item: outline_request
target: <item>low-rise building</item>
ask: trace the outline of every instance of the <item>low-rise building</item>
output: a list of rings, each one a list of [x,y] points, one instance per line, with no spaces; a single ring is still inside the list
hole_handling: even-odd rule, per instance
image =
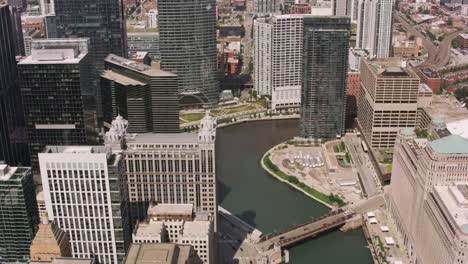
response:
[[[213,263],[213,241],[214,231],[213,218],[205,213],[194,213],[194,206],[191,204],[157,204],[149,207],[148,212],[148,217],[144,222],[140,222],[136,227],[133,234],[133,243],[163,243],[167,242],[193,246],[198,255],[205,264]]]
[[[468,34],[462,33],[464,34],[459,34],[456,39],[460,47],[460,48],[464,49],[468,49]]]
[[[426,84],[434,91],[439,91],[440,89],[442,79],[441,78],[438,72],[430,68],[426,67],[427,68],[417,68],[415,71],[420,78],[421,82],[425,83]]]
[[[310,5],[306,3],[296,3],[298,4],[293,4],[290,9],[290,14],[311,14],[312,10]]]
[[[394,42],[393,47],[393,55],[395,56],[408,57],[417,57],[419,54],[419,48],[418,44],[414,41],[407,40],[403,41],[398,40]]]
[[[162,264],[201,264],[203,263],[194,250],[192,246],[188,245],[180,245],[168,243],[156,244],[140,243],[135,243],[131,245],[131,246],[127,256],[123,263],[126,264],[143,264],[147,263]]]
[[[64,257],[71,257],[71,247],[69,238],[68,234],[61,229],[54,223],[49,223],[46,215],[42,220],[42,222],[39,226],[38,232],[36,234],[34,239],[31,244],[30,251],[30,256],[32,261],[52,261],[57,258]]]

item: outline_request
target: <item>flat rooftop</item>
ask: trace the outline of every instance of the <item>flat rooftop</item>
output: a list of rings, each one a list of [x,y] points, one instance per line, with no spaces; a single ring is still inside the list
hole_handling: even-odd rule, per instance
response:
[[[35,261],[33,260],[29,263],[32,264],[93,264],[95,263],[94,259],[80,258],[57,258],[51,261]]]
[[[195,237],[206,236],[210,234],[211,225],[211,221],[194,221],[190,222],[185,222],[182,231],[182,235],[185,237]]]
[[[115,156],[112,152],[112,148],[108,146],[46,146],[42,153],[39,153],[39,155],[44,154],[59,154],[63,155],[68,154],[106,154],[106,157],[108,161],[112,159],[111,158]]]
[[[425,107],[424,109],[431,119],[436,118],[442,119],[446,123],[452,122],[465,119],[468,117],[468,109],[462,106],[458,100],[452,95],[447,96],[441,95],[433,95],[432,102],[429,106]]]
[[[468,115],[467,118],[465,119],[460,120],[451,122],[446,124],[447,129],[449,130],[451,134],[456,135],[458,135],[468,140]]]
[[[404,62],[398,59],[392,58],[387,58],[385,59],[377,59],[367,60],[366,62],[370,67],[374,74],[381,78],[419,78],[410,67],[404,66]]]
[[[151,244],[149,243],[141,244],[136,243],[131,245],[127,256],[123,264],[184,264],[188,262],[190,256],[191,246],[187,245],[180,245],[168,243],[157,243]]]
[[[192,215],[193,213],[193,204],[158,204],[154,206],[150,206],[148,209],[148,215],[156,216],[159,215]]]
[[[192,144],[190,143],[196,144],[198,141],[198,133],[142,133],[136,135],[134,139],[129,139],[127,142],[128,145],[137,144],[143,144],[147,143],[152,144]]]
[[[466,235],[468,235],[468,187],[466,184],[451,186],[438,186],[434,187],[434,192],[440,199],[444,204],[443,208],[445,208],[445,216],[452,219],[451,223],[452,222],[456,223],[460,230]]]
[[[101,75],[101,77],[114,81],[122,85],[129,86],[143,86],[147,84],[134,79],[128,77],[112,71],[113,70],[105,70]]]
[[[164,227],[164,223],[160,221],[151,221],[147,223],[139,223],[137,228],[135,232],[134,231],[134,236],[139,237],[152,237],[159,236],[163,233]]]
[[[153,77],[173,77],[178,75],[165,71],[153,68],[147,65],[130,60],[113,54],[109,54],[105,59],[105,61],[123,67],[132,71],[137,72]]]

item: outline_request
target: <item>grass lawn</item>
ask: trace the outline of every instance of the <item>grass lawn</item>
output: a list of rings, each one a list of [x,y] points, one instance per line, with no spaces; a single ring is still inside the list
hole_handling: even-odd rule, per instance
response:
[[[203,113],[189,113],[187,114],[180,115],[182,116],[180,117],[188,122],[190,122],[197,121],[203,118],[205,114]]]
[[[346,204],[344,201],[335,195],[331,194],[332,195],[327,195],[320,192],[313,188],[308,186],[301,182],[294,176],[290,176],[281,171],[276,165],[271,162],[270,158],[270,154],[267,154],[263,160],[264,165],[271,170],[274,174],[283,179],[295,185],[314,197],[328,204],[342,206]]]

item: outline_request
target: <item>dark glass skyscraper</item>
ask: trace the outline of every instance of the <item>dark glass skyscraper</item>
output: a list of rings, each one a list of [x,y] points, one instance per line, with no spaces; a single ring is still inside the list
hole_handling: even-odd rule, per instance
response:
[[[177,74],[179,81],[179,93],[183,96],[194,98],[204,104],[214,104],[218,102],[219,96],[219,86],[217,73],[216,24],[216,0],[199,0],[195,1],[179,0],[158,0],[160,36],[161,69]]]
[[[79,39],[50,39],[33,41],[32,55],[22,60],[18,65],[22,100],[24,104],[27,134],[33,169],[37,170],[38,166],[37,154],[42,151],[46,145],[79,145],[96,140],[97,136],[92,134],[95,121],[92,109],[88,111],[92,107],[88,105],[86,98],[90,96],[86,92],[89,87],[92,69],[88,56],[89,39],[83,38]]]
[[[54,33],[48,38],[82,38],[84,37],[89,38],[91,43],[89,51],[89,55],[95,63],[94,80],[92,84],[95,90],[96,108],[98,115],[102,117],[102,112],[100,108],[101,102],[99,87],[98,82],[99,76],[104,69],[104,60],[108,54],[115,54],[121,56],[127,56],[126,49],[126,34],[122,0],[55,0],[55,18],[54,25],[47,26],[54,29],[49,31]]]
[[[348,54],[350,31],[351,30],[350,19],[346,17],[314,17],[304,16],[303,77],[301,99],[302,99],[301,108],[300,136],[305,138],[320,139],[333,138],[344,133],[345,121],[346,88],[348,61]]]
[[[36,228],[39,221],[35,190],[32,176],[30,168],[22,167],[10,167],[4,164],[0,164],[0,263],[28,263],[31,242],[34,237]]]
[[[177,75],[166,71],[158,70],[146,65],[111,54],[105,60],[106,66],[106,70],[101,76],[101,87],[103,94],[103,98],[108,98],[103,103],[104,117],[104,121],[111,124],[113,118],[120,115],[129,121],[129,132],[134,133],[144,133],[148,132],[161,133],[177,133],[180,131],[179,124],[179,105],[177,87]]]
[[[24,165],[29,164],[29,159],[27,150],[27,146],[24,140],[24,121],[21,103],[21,99],[17,79],[17,70],[15,56],[15,30],[12,25],[12,21],[9,6],[0,1],[0,161],[4,161],[10,164],[15,165],[21,163]]]

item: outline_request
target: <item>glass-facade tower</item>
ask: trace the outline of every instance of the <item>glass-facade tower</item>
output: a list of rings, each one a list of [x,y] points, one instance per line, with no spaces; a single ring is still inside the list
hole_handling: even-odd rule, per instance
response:
[[[24,165],[29,164],[29,158],[26,144],[24,138],[24,119],[21,104],[21,100],[17,77],[17,70],[15,56],[15,30],[12,24],[11,13],[8,5],[4,3],[0,2],[0,161],[4,161],[10,164],[15,165],[20,163]]]
[[[28,263],[30,251],[30,245],[35,233],[38,222],[38,213],[34,183],[30,168],[24,167],[10,167],[4,164],[0,164],[0,263]]]
[[[90,39],[90,47],[89,56],[94,60],[95,66],[94,76],[92,86],[95,91],[95,106],[99,117],[102,116],[100,92],[98,83],[100,74],[104,69],[104,60],[106,56],[112,53],[120,56],[127,56],[126,47],[126,34],[122,0],[55,0],[55,21],[56,31],[47,36],[50,38],[81,38],[85,37]]]
[[[213,105],[217,103],[219,98],[219,86],[217,72],[216,25],[216,4],[215,0],[200,0],[196,1],[176,0],[160,0],[158,3],[159,17],[160,37],[161,69],[177,74],[179,81],[179,93],[183,96],[188,96],[196,98],[200,103]]]
[[[37,154],[42,151],[46,145],[80,145],[92,141],[97,141],[97,135],[92,134],[95,120],[91,111],[87,111],[88,107],[85,92],[89,85],[91,77],[91,65],[88,59],[88,50],[89,39],[48,39],[33,42],[32,55],[22,60],[18,65],[22,101],[23,101],[27,135],[33,170],[38,170],[38,163]]]
[[[349,18],[345,17],[312,17],[304,16],[303,77],[301,96],[302,101],[301,108],[300,136],[304,138],[319,139],[333,138],[344,133],[345,121],[345,105],[348,62],[348,54],[349,40],[351,27]]]

